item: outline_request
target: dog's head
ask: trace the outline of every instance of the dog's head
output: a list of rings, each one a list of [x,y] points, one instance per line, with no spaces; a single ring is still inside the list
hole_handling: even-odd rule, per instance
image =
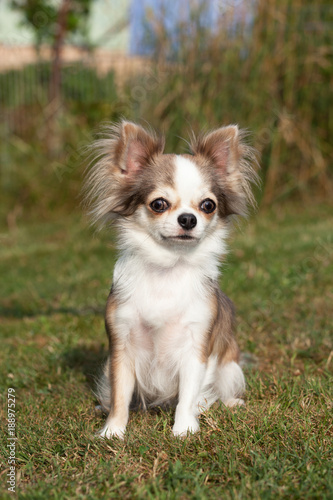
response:
[[[219,227],[224,226],[230,215],[245,215],[249,205],[254,203],[250,183],[256,180],[256,174],[251,165],[255,160],[254,150],[244,143],[244,133],[235,125],[223,127],[193,139],[190,144],[191,154],[178,155],[172,154],[163,154],[164,140],[153,132],[131,122],[123,121],[119,125],[111,127],[107,137],[96,142],[94,150],[97,154],[98,158],[88,176],[86,184],[86,197],[94,221],[102,223],[110,219],[115,219],[148,235],[157,243],[174,248],[193,248]]]

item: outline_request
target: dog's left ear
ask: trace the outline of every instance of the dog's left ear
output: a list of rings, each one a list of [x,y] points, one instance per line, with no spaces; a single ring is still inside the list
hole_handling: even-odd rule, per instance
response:
[[[209,162],[209,166],[214,169],[216,184],[220,201],[219,205],[223,210],[223,215],[245,215],[249,204],[254,206],[255,203],[250,184],[257,181],[257,175],[252,165],[257,164],[256,151],[244,142],[245,132],[238,129],[238,125],[230,125],[216,130],[200,136],[192,141],[191,145],[191,149],[194,155],[199,155],[205,158]]]

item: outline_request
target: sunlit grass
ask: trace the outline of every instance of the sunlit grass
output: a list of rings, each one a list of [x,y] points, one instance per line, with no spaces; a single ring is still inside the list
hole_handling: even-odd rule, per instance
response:
[[[103,322],[103,311],[110,284],[115,255],[114,239],[106,234],[94,235],[79,219],[72,216],[54,223],[37,223],[1,233],[0,267],[1,281],[1,388],[14,387],[16,392],[18,498],[231,498],[331,498],[333,493],[331,468],[332,452],[332,334],[333,212],[330,206],[312,207],[306,210],[290,206],[278,212],[261,213],[233,236],[221,279],[221,287],[236,303],[238,314],[238,340],[246,359],[247,407],[231,411],[218,404],[201,417],[201,433],[183,440],[174,439],[171,432],[173,411],[155,411],[132,413],[125,442],[96,440],[95,433],[102,425],[102,417],[95,414],[94,382],[106,353],[107,345]],[[0,447],[6,463],[7,450],[5,436]],[[2,391],[2,413],[6,408],[6,392]],[[2,478],[2,499],[6,494],[6,483]]]

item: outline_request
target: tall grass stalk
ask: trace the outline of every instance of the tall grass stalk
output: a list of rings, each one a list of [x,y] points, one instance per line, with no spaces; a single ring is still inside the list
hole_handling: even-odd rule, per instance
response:
[[[241,126],[254,131],[254,141],[262,156],[264,187],[263,202],[270,203],[295,193],[306,195],[332,196],[332,141],[333,131],[332,112],[333,106],[332,87],[333,7],[321,0],[315,3],[304,0],[259,0],[253,4],[252,11],[245,2],[238,8],[220,11],[214,32],[201,23],[202,11],[197,9],[190,22],[183,22],[178,26],[176,44],[160,18],[151,25],[155,39],[150,33],[150,39],[154,41],[156,52],[156,70],[159,75],[159,85],[138,110],[139,115],[170,132],[174,139],[169,144],[177,147],[179,140],[176,136],[185,136],[189,126],[196,131],[205,126],[214,127],[219,125],[237,122]]]

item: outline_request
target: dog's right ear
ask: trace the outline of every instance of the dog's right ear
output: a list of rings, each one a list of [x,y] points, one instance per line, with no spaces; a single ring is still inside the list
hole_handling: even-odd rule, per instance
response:
[[[119,124],[104,128],[101,138],[95,141],[90,148],[90,168],[83,188],[84,204],[87,209],[93,223],[98,223],[101,227],[109,220],[119,215],[126,216],[130,215],[133,207],[132,199],[136,184],[140,179],[140,174],[151,161],[155,155],[163,153],[164,147],[164,138],[156,135],[152,130],[148,130],[134,123],[123,120]]]
[[[112,162],[114,167],[118,168],[121,174],[129,179],[135,177],[149,162],[153,156],[163,153],[164,147],[164,138],[157,136],[152,130],[148,131],[142,127],[134,123],[126,121],[122,121],[119,125],[113,128],[113,150],[111,154],[113,155]]]

